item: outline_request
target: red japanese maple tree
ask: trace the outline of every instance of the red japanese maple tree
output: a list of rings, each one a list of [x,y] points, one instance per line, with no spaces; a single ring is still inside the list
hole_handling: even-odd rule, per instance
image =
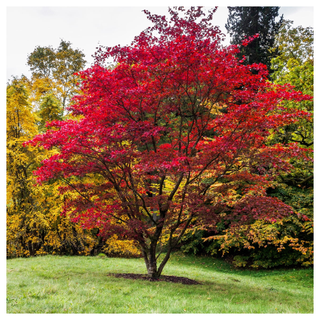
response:
[[[244,65],[234,56],[239,50],[238,46],[223,47],[221,43],[223,35],[211,22],[215,9],[205,15],[201,7],[185,10],[181,7],[169,9],[171,19],[146,12],[147,18],[155,24],[137,36],[130,46],[100,48],[95,55],[95,65],[80,73],[82,78],[81,87],[83,94],[75,97],[70,110],[77,120],[52,121],[47,132],[34,138],[30,143],[58,150],[57,154],[44,161],[36,173],[39,182],[57,178],[65,182],[60,192],[67,194],[73,189],[77,196],[67,197],[64,211],[75,221],[81,221],[84,228],[99,228],[101,236],[106,237],[114,233],[125,239],[135,239],[139,244],[144,257],[149,276],[155,278],[159,277],[172,251],[176,247],[187,229],[200,225],[214,231],[217,222],[226,219],[233,225],[246,223],[252,219],[276,219],[292,212],[291,208],[277,199],[266,196],[266,188],[273,186],[273,181],[279,170],[290,170],[290,158],[304,155],[297,145],[266,145],[270,132],[295,121],[300,117],[309,115],[303,112],[285,110],[280,101],[310,99],[288,86],[276,86],[267,80],[267,69],[263,64]],[[161,262],[156,263],[159,258],[159,243],[164,235],[167,239],[166,251]],[[111,56],[118,63],[112,68],[104,67],[104,61]],[[247,39],[242,45],[246,45],[253,39]]]

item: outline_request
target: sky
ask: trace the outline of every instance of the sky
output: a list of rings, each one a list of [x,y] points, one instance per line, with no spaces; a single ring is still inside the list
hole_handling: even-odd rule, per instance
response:
[[[71,42],[73,48],[79,49],[84,52],[88,67],[92,64],[93,60],[92,56],[99,45],[109,46],[130,44],[134,37],[151,24],[142,11],[144,8],[155,14],[167,15],[167,6],[172,4],[162,1],[148,2],[149,6],[135,1],[129,2],[117,1],[117,6],[111,6],[116,2],[106,1],[76,2],[77,6],[72,5],[71,1],[66,0],[62,2],[56,1],[50,5],[50,1],[30,1],[26,2],[16,1],[8,2],[6,9],[6,81],[13,76],[19,76],[23,74],[30,78],[30,72],[27,63],[27,56],[38,46],[51,46],[56,49],[62,39]],[[280,15],[284,13],[284,19],[294,20],[294,26],[302,25],[304,27],[313,26],[314,9],[311,2],[305,1],[306,7],[297,6],[293,7],[294,1],[283,3],[287,6],[280,6],[282,1],[278,1]],[[219,6],[214,18],[213,22],[220,27],[221,31],[226,34],[226,44],[230,43],[225,26],[228,15],[227,3],[223,2],[225,6]],[[219,5],[219,1],[202,1],[206,8],[210,8],[214,5]],[[262,3],[259,4],[255,1],[255,5],[266,5]],[[193,1],[193,5],[198,5],[197,1]],[[184,0],[185,5],[188,6],[188,1]]]

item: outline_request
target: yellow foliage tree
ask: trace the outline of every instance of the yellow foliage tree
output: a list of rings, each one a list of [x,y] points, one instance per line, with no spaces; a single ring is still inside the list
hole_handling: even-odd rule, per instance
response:
[[[23,142],[32,139],[35,135],[46,131],[45,123],[55,120],[61,120],[65,118],[71,118],[66,109],[70,103],[73,95],[79,93],[77,83],[80,79],[75,73],[81,70],[85,64],[84,55],[80,50],[72,48],[70,42],[62,40],[58,48],[44,47],[37,46],[29,56],[27,61],[32,73],[31,80],[24,77],[12,80],[7,89],[7,257],[16,257],[46,254],[84,254],[97,253],[101,250],[110,255],[125,256],[137,256],[137,249],[135,243],[122,239],[111,238],[105,243],[97,236],[98,230],[84,231],[79,224],[71,222],[69,217],[61,215],[64,199],[59,195],[59,183],[54,181],[48,184],[38,185],[32,173],[40,164],[42,160],[48,158],[51,151],[36,149],[30,146],[24,147]],[[72,191],[68,193],[67,197],[73,197]]]
[[[89,254],[98,243],[98,239],[94,234],[84,231],[81,226],[70,222],[69,217],[61,216],[63,200],[58,191],[59,186],[55,181],[49,184],[37,185],[32,172],[48,154],[48,151],[38,149],[30,146],[24,147],[23,143],[39,133],[36,124],[40,120],[32,109],[29,97],[27,79],[21,79],[13,79],[7,88],[7,257],[16,257],[45,254],[49,253],[56,254]]]
[[[55,97],[59,100],[63,113],[66,113],[66,107],[70,104],[70,100],[75,94],[79,93],[77,84],[79,81],[79,77],[75,74],[79,71],[82,70],[85,65],[84,54],[78,49],[73,49],[70,42],[61,40],[59,47],[55,49],[51,47],[43,47],[37,46],[33,52],[28,56],[28,60],[27,62],[32,72],[32,84],[34,88],[34,97],[37,101],[47,93],[53,93]]]

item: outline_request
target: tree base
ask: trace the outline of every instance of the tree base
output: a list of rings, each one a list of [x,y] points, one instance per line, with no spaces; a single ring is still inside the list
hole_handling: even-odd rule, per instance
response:
[[[123,278],[137,280],[157,281],[164,281],[168,282],[181,283],[187,285],[200,285],[201,283],[191,279],[183,277],[172,276],[168,276],[162,275],[158,278],[151,278],[144,274],[122,273],[111,273],[110,276],[113,276],[119,278]]]

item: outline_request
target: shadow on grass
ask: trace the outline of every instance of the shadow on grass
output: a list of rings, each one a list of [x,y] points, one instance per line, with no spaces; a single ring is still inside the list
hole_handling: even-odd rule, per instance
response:
[[[210,270],[215,272],[232,274],[235,275],[248,275],[251,277],[258,277],[275,276],[284,274],[288,274],[292,272],[300,271],[305,272],[303,271],[309,272],[311,277],[313,277],[313,267],[278,267],[267,269],[262,268],[258,269],[252,268],[242,268],[236,267],[222,258],[213,257],[209,256],[199,256],[185,255],[178,252],[172,255],[171,260],[172,264],[177,263],[188,267],[195,266],[200,269],[204,271],[208,271]]]

